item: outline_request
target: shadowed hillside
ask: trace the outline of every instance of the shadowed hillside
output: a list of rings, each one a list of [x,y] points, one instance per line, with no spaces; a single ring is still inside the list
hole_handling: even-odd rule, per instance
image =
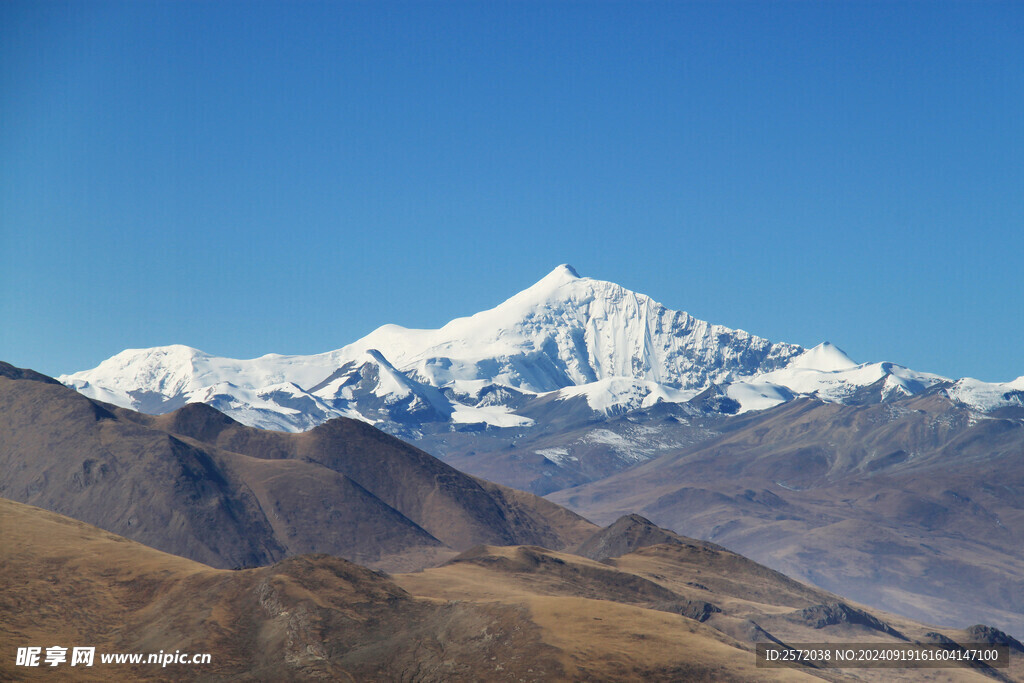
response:
[[[409,569],[434,564],[474,545],[528,543],[558,548],[573,546],[596,528],[580,517],[545,500],[470,477],[365,423],[339,418],[301,435],[269,432],[243,426],[206,405],[189,405],[159,419],[93,401],[44,377],[4,365],[0,381],[0,495],[74,517],[157,548],[215,566],[229,568],[265,565],[299,553],[329,553],[383,569]]]

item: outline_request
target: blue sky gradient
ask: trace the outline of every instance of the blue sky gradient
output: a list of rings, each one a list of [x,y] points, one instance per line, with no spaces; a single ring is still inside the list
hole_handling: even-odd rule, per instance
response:
[[[583,274],[617,282],[696,316],[777,340],[810,345],[829,339],[859,361],[891,360],[924,371],[1003,382],[1024,374],[1024,39],[1024,3],[368,2],[7,2],[0,11],[0,359],[51,374],[83,370],[123,349],[182,343],[225,356],[320,352],[346,345],[384,323],[427,328],[493,306],[567,261]]]

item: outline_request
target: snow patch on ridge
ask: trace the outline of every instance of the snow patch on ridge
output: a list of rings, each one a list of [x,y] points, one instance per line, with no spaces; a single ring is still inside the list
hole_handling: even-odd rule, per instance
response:
[[[451,418],[454,423],[472,424],[483,423],[497,427],[524,427],[534,425],[534,419],[512,413],[510,409],[502,406],[471,407],[455,403],[453,405],[454,411]]]
[[[1000,408],[1015,406],[1024,406],[1024,375],[1010,382],[1002,383],[989,383],[971,378],[962,378],[953,383],[946,391],[947,396],[976,410],[986,412]]]
[[[628,377],[612,377],[581,385],[567,387],[552,394],[563,400],[578,397],[585,398],[590,408],[596,412],[606,415],[613,415],[651,406],[660,401],[680,403],[690,400],[700,392],[693,390],[682,390],[648,381],[643,381]]]
[[[793,395],[784,388],[777,385],[765,382],[754,383],[736,382],[726,387],[726,395],[741,405],[737,415],[754,410],[765,410],[790,400]]]
[[[573,462],[578,462],[578,458],[570,455],[568,449],[563,447],[550,448],[537,450],[534,452],[542,456],[553,463],[561,467]]]

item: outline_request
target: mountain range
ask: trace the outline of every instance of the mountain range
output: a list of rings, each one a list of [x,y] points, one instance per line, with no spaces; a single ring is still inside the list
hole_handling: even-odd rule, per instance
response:
[[[416,330],[389,324],[338,350],[311,356],[268,355],[251,360],[223,359],[182,345],[123,351],[93,369],[60,376],[60,381],[93,398],[149,413],[167,412],[190,402],[205,402],[249,425],[299,432],[335,416],[358,417],[383,427],[445,421],[451,425],[481,424],[496,427],[523,427],[535,420],[522,414],[524,405],[539,399],[569,400],[581,396],[596,413],[615,414],[661,402],[687,403],[712,386],[722,389],[732,412],[763,409],[802,395],[842,402],[864,387],[877,384],[882,398],[915,394],[941,382],[951,398],[981,411],[1023,403],[1024,377],[1001,385],[966,379],[955,381],[885,362],[857,364],[828,341],[812,349],[769,341],[751,334],[702,321],[615,284],[579,276],[571,266],[562,265],[535,284],[492,309],[454,320],[437,330]]]
[[[15,665],[12,657],[0,657],[0,679],[33,680],[73,674],[76,680],[636,680],[911,680],[887,670],[848,675],[840,671],[757,669],[753,653],[755,643],[834,642],[914,643],[959,648],[968,643],[996,643],[1024,654],[1024,644],[988,625],[941,629],[868,608],[789,578],[715,544],[678,535],[632,513],[602,529],[552,502],[466,475],[361,421],[337,417],[301,435],[250,428],[204,404],[191,404],[155,417],[90,399],[41,374],[0,363],[0,613],[0,652],[38,644],[89,645],[104,653],[202,652],[211,655],[209,667],[95,664],[90,669],[50,671]],[[1023,680],[1020,669],[959,668],[958,680]],[[915,672],[912,680],[944,680],[945,672]]]
[[[44,643],[93,645],[101,652],[207,652],[213,659],[209,668],[129,666],[74,672],[80,680],[236,680],[356,679],[479,680],[803,680],[1024,680],[1019,663],[1024,644],[990,624],[1015,626],[1020,612],[1020,507],[1011,492],[1021,489],[1013,463],[1021,428],[1017,415],[981,419],[936,390],[894,402],[845,405],[806,398],[732,417],[719,435],[559,496],[610,524],[602,529],[549,501],[469,476],[363,422],[339,417],[301,434],[252,429],[201,403],[154,417],[90,399],[41,374],[0,363],[0,612],[0,650]],[[930,644],[957,649],[969,643],[1001,643],[1014,653],[1009,670],[978,666],[956,670],[775,670],[755,668],[754,645],[767,642]],[[702,535],[749,546],[821,585],[851,569],[898,615],[810,586],[710,542],[687,538],[631,512],[612,520],[616,507],[648,510],[679,528],[695,526]],[[932,446],[932,452],[879,454],[889,430]],[[0,679],[37,680],[51,672],[21,667],[2,657]],[[949,452],[962,456],[960,489],[947,488]],[[968,474],[995,468],[1001,487],[977,482]],[[821,433],[830,434],[842,447],[820,448]],[[915,605],[936,619],[907,619]],[[763,487],[770,480],[791,495],[777,495]],[[867,491],[857,473],[877,477]]]
[[[806,349],[704,322],[614,284],[580,276],[569,266],[559,266],[542,280],[494,308],[429,331],[386,325],[347,347],[314,356],[270,356],[249,360],[221,359],[184,346],[124,351],[94,369],[58,378],[126,423],[154,429],[199,449],[222,449],[221,463],[244,457],[323,464],[300,445],[344,424],[347,436],[368,423],[414,444],[463,473],[549,498],[602,525],[636,512],[675,532],[716,542],[779,571],[877,607],[946,626],[981,619],[1019,635],[1024,629],[1024,467],[1024,377],[1001,384],[943,377],[885,362],[857,364],[830,342]],[[418,550],[421,566],[463,550],[360,479],[348,464],[332,467],[422,529],[439,544]],[[172,424],[231,419],[230,434],[254,425],[283,431],[231,441],[205,425],[198,433]],[[358,561],[385,567],[390,560],[371,548]],[[539,544],[563,551],[572,544],[566,535]],[[545,518],[553,534],[565,533],[567,522]],[[534,543],[510,531],[500,543]],[[248,562],[241,560],[202,560],[224,567]],[[213,418],[197,402],[229,416]],[[278,481],[265,473],[252,480]]]
[[[465,470],[541,494],[595,480],[652,457],[667,444],[697,441],[721,418],[769,408],[804,396],[846,404],[898,400],[936,387],[953,401],[983,413],[1024,404],[1024,377],[999,385],[966,378],[955,380],[885,362],[856,363],[830,342],[807,349],[702,321],[616,284],[579,276],[571,266],[561,265],[532,286],[493,308],[428,331],[387,325],[340,349],[311,356],[268,355],[248,360],[221,358],[181,345],[122,351],[93,369],[60,376],[60,381],[89,397],[145,413],[164,414],[190,403],[205,403],[247,425],[286,431],[306,431],[336,416],[359,419],[420,446]],[[565,444],[547,437],[586,426],[598,448],[572,453]],[[658,432],[650,437],[614,426],[621,416],[631,416]],[[493,457],[468,459],[468,454],[510,450],[524,459],[495,466]],[[664,433],[656,418],[669,415],[694,427]]]

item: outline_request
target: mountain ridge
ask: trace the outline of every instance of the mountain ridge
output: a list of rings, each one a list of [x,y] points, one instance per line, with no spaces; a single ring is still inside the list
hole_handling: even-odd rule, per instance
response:
[[[841,403],[881,379],[880,400],[916,394],[938,384],[947,385],[950,398],[982,411],[1024,404],[1024,376],[1007,383],[985,383],[965,378],[956,381],[886,362],[856,363],[829,341],[808,349],[793,344],[775,343],[752,334],[703,321],[616,284],[581,276],[565,263],[529,287],[491,309],[450,321],[438,329],[414,329],[385,324],[353,343],[325,353],[303,356],[269,354],[249,360],[222,358],[182,345],[124,350],[92,369],[59,376],[60,381],[93,398],[148,413],[164,413],[190,402],[205,402],[254,427],[303,432],[335,416],[361,419],[396,434],[414,438],[425,423],[457,430],[466,424],[483,428],[530,427],[534,421],[520,412],[524,404],[553,396],[559,400],[584,395],[598,416],[620,414],[662,402],[685,404],[714,386],[734,404],[734,412],[766,409],[803,394]]]

